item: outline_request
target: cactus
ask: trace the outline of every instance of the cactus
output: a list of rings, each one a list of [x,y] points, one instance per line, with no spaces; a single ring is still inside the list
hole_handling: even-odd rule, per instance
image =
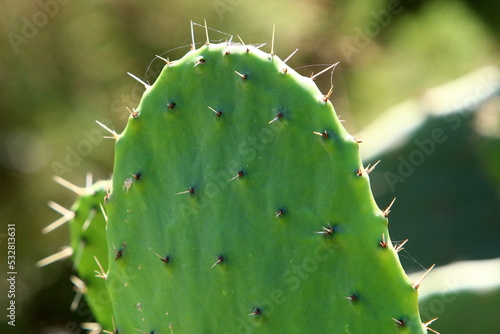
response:
[[[108,261],[103,265],[101,248],[99,278],[105,283],[112,305],[112,312],[92,306],[105,332],[116,333],[331,333],[425,333],[428,326],[419,319],[417,296],[421,280],[412,283],[401,266],[397,253],[403,246],[391,243],[387,217],[391,209],[380,210],[372,197],[368,175],[375,166],[363,168],[359,155],[359,140],[348,134],[341,124],[330,101],[331,90],[325,95],[320,92],[313,79],[301,76],[271,51],[267,54],[255,46],[231,43],[212,44],[208,42],[203,46],[192,50],[176,62],[164,59],[166,65],[154,84],[150,85],[134,77],[147,88],[138,107],[132,111],[125,130],[120,134],[105,127],[116,141],[114,172],[105,207],[107,222],[106,234]],[[97,269],[94,263],[83,275],[88,278]]]
[[[92,310],[98,322],[104,327],[108,327],[112,326],[112,310],[110,298],[104,281],[100,277],[96,276],[96,265],[107,267],[108,263],[108,253],[106,239],[106,222],[100,207],[103,202],[110,185],[109,181],[99,181],[85,191],[77,200],[72,208],[75,215],[74,219],[70,223],[71,246],[74,251],[72,257],[75,268],[79,276],[72,279],[79,291],[84,294],[87,302]]]
[[[110,131],[116,140],[115,164],[110,195],[107,203],[109,267],[105,279],[113,304],[115,331],[128,333],[136,330],[146,333],[328,333],[425,333],[426,327],[419,319],[416,289],[421,282],[412,283],[404,273],[386,227],[389,209],[379,210],[371,194],[368,175],[372,168],[362,168],[358,151],[359,142],[344,130],[327,96],[321,94],[311,78],[302,77],[277,57],[252,46],[231,43],[207,44],[176,61],[168,62],[152,87],[139,80],[147,89],[138,107],[133,111],[126,128],[121,134]]]
[[[71,307],[72,311],[77,309],[82,295],[84,295],[87,303],[92,310],[97,321],[104,327],[112,327],[112,310],[110,297],[104,280],[96,275],[96,267],[108,267],[108,254],[106,238],[106,223],[101,206],[110,187],[110,181],[99,181],[93,184],[90,180],[85,188],[78,187],[56,176],[57,182],[75,192],[78,196],[70,211],[65,209],[54,203],[50,205],[61,212],[64,216],[45,228],[43,232],[47,233],[67,222],[69,226],[70,236],[70,246],[57,254],[40,261],[37,265],[44,266],[55,260],[59,260],[71,256],[76,274],[71,277],[71,281],[75,284],[76,295]]]

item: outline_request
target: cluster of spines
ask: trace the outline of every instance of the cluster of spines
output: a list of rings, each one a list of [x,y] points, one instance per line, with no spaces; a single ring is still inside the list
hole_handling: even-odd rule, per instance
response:
[[[104,272],[97,256],[107,263],[106,241],[104,236],[105,226],[102,217],[104,213],[100,203],[104,200],[106,191],[109,191],[109,181],[101,181],[93,184],[92,176],[88,173],[86,186],[81,188],[59,177],[54,177],[55,181],[73,192],[78,196],[73,208],[69,210],[54,202],[49,202],[49,206],[63,216],[42,230],[45,235],[70,222],[71,237],[71,246],[66,246],[60,251],[37,262],[37,267],[43,267],[52,263],[72,257],[75,274],[69,278],[74,285],[76,293],[70,308],[73,312],[78,309],[82,296],[86,296],[88,303],[93,307],[102,308],[95,314],[102,323],[82,323],[82,328],[94,333],[100,333],[103,325],[108,325],[106,320],[110,318],[110,314],[103,314],[102,310],[111,311],[110,300],[104,297],[107,293],[104,284],[95,284],[100,281],[93,279],[94,273],[88,272],[80,267],[81,262],[87,260],[86,267],[101,268],[95,272],[99,273]],[[89,230],[94,231],[99,230],[99,234],[92,234],[92,245],[93,249],[99,248],[98,254],[88,254],[87,248],[89,241],[87,235]],[[90,278],[90,283],[82,277]],[[102,299],[98,301],[97,295]],[[91,284],[91,290],[88,289]]]

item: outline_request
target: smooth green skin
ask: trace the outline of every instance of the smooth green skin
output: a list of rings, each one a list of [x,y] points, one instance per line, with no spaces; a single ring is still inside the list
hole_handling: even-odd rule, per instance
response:
[[[109,181],[100,181],[95,183],[92,187],[86,189],[84,194],[78,197],[72,208],[76,216],[69,222],[71,241],[71,246],[74,250],[72,258],[76,270],[80,279],[85,282],[87,291],[84,295],[89,306],[92,310],[98,322],[106,328],[112,327],[112,309],[111,300],[108,293],[105,280],[96,276],[95,270],[99,270],[98,266],[94,258],[95,256],[104,268],[108,268],[108,252],[106,238],[106,222],[99,204],[104,204],[104,198],[108,189],[111,185]]]
[[[373,199],[366,174],[359,176],[355,173],[361,168],[357,142],[341,125],[330,102],[326,102],[312,80],[299,75],[279,59],[250,46],[219,44],[209,44],[166,66],[153,86],[147,89],[137,109],[139,116],[131,119],[117,141],[112,193],[107,205],[109,265],[107,284],[113,303],[116,328],[120,333],[144,332],[185,334],[190,333],[425,333],[417,310],[417,293],[409,281],[389,240],[387,221]],[[333,235],[316,234],[329,224],[336,227]],[[398,327],[392,318],[405,319],[405,327]],[[176,194],[191,188],[196,187],[195,194]],[[312,132],[330,131],[327,139]],[[239,170],[244,170],[244,177],[231,180]],[[389,245],[386,249],[380,246],[383,234]],[[270,123],[279,112],[283,112],[283,118]],[[157,255],[170,257],[169,263],[164,263]],[[219,118],[209,106],[223,112]],[[357,301],[346,299],[352,294],[359,296]],[[201,55],[206,62],[194,66]],[[221,254],[225,261],[214,266]],[[284,209],[284,215],[276,217],[278,209]],[[244,81],[235,71],[249,76]],[[262,314],[250,315],[258,307]],[[172,110],[167,105],[172,102],[177,104]],[[140,173],[138,181],[130,176]]]

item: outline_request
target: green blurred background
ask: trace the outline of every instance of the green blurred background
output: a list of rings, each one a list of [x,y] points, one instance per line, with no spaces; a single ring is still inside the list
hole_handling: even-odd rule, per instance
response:
[[[75,313],[69,311],[74,292],[68,278],[72,269],[68,260],[37,270],[36,261],[61,249],[69,241],[66,227],[42,236],[41,229],[61,216],[47,207],[49,199],[70,208],[75,196],[51,180],[53,175],[58,175],[80,186],[84,185],[86,172],[91,171],[96,179],[109,177],[112,171],[113,142],[101,138],[104,133],[96,124],[96,119],[121,132],[129,115],[126,107],[135,108],[144,89],[125,74],[129,71],[152,83],[163,65],[154,55],[177,59],[190,49],[190,20],[201,24],[207,19],[211,41],[226,40],[237,33],[246,44],[269,43],[262,49],[270,51],[272,24],[276,24],[275,50],[282,59],[300,49],[287,63],[303,75],[319,72],[327,64],[341,61],[333,76],[334,92],[331,99],[346,128],[355,135],[374,122],[391,106],[410,100],[419,105],[413,112],[395,114],[391,126],[380,126],[381,139],[375,143],[365,143],[379,148],[366,163],[383,159],[372,175],[372,186],[380,207],[384,209],[393,197],[398,197],[390,218],[391,237],[396,240],[411,239],[401,256],[403,264],[409,272],[434,264],[443,265],[455,261],[500,257],[500,116],[498,96],[480,105],[458,110],[464,121],[457,129],[447,127],[446,116],[428,116],[429,108],[419,103],[429,88],[442,85],[483,67],[500,65],[500,3],[496,0],[400,0],[287,0],[248,1],[238,0],[217,0],[199,1],[66,0],[14,1],[0,0],[0,171],[0,243],[2,263],[0,305],[7,306],[5,257],[7,224],[15,223],[17,227],[17,320],[15,330],[4,323],[5,317],[0,318],[0,332],[5,333],[80,333],[79,322],[93,320],[85,306]],[[397,173],[401,160],[415,150],[415,138],[426,140],[435,128],[444,128],[448,139],[431,154],[402,182],[388,187],[387,173]],[[385,149],[384,135],[407,125],[409,129],[397,148]],[[331,77],[326,74],[316,81],[322,92],[328,92]],[[419,127],[412,130],[411,113],[427,115]],[[486,85],[499,88],[498,76],[485,74]],[[196,41],[202,45],[205,37],[203,27],[195,26]],[[454,105],[461,105],[464,94],[451,92]]]

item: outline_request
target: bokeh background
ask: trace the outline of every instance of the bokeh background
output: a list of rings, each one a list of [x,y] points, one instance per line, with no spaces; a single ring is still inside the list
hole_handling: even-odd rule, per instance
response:
[[[73,269],[67,260],[38,269],[35,262],[60,250],[68,241],[67,227],[42,236],[41,229],[61,216],[46,205],[51,200],[70,208],[75,195],[52,181],[55,174],[81,186],[85,185],[85,174],[90,171],[96,179],[109,178],[112,170],[113,142],[102,138],[105,133],[95,124],[97,119],[120,132],[125,127],[128,110],[138,104],[143,88],[125,74],[131,72],[152,83],[163,65],[154,55],[176,59],[188,51],[191,42],[190,20],[200,24],[207,20],[212,41],[238,40],[236,34],[247,44],[269,43],[262,49],[270,51],[272,27],[276,25],[275,50],[282,59],[299,49],[287,63],[304,75],[318,72],[329,64],[340,61],[333,75],[334,92],[331,99],[349,132],[364,136],[363,157],[367,163],[381,162],[371,174],[373,191],[382,210],[397,196],[390,218],[392,240],[410,239],[400,257],[407,272],[421,270],[435,263],[442,268],[453,261],[491,259],[500,257],[500,49],[500,3],[496,0],[274,0],[261,1],[229,0],[154,0],[150,1],[116,0],[64,0],[14,1],[0,0],[0,246],[2,259],[0,309],[7,307],[5,269],[7,224],[15,222],[17,229],[17,319],[15,328],[6,325],[4,314],[0,319],[0,333],[82,333],[77,324],[93,320],[89,312],[70,313],[69,309],[74,293],[69,277]],[[446,291],[453,299],[438,290],[427,301],[425,315],[441,317],[432,327],[445,333],[494,333],[499,327],[500,273],[493,271],[489,287],[461,287],[461,281],[463,274],[454,274],[436,284],[449,280]],[[325,74],[316,81],[325,94],[330,87],[331,75]],[[194,25],[196,43],[204,44],[204,28]]]

